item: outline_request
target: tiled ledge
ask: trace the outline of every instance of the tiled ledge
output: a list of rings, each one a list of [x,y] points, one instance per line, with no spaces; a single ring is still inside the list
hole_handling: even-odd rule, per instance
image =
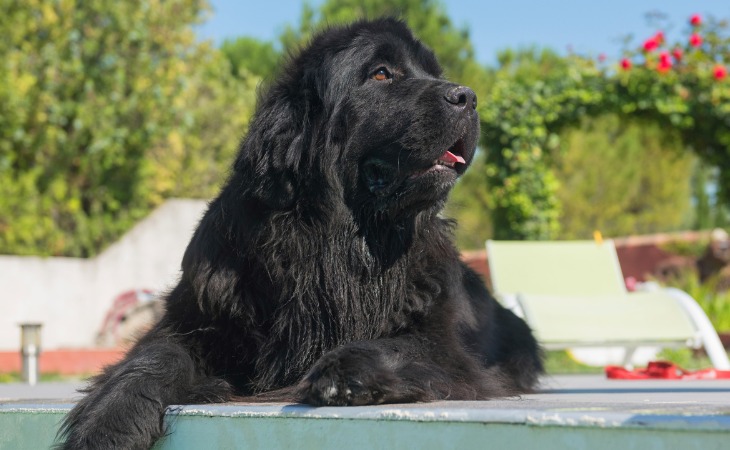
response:
[[[166,418],[172,432],[157,445],[155,449],[346,449],[468,449],[472,448],[561,450],[568,449],[614,450],[618,449],[725,449],[730,441],[730,381],[677,382],[673,381],[610,381],[595,377],[560,377],[547,380],[545,391],[524,397],[483,402],[439,402],[426,404],[388,405],[344,408],[278,404],[258,405],[247,404],[193,405],[173,409]],[[52,444],[59,420],[72,407],[71,403],[33,400],[29,401],[5,401],[0,404],[0,449],[30,449],[47,448]]]

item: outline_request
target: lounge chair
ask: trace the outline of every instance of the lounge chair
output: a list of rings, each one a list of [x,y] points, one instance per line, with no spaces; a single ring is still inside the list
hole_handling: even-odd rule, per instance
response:
[[[674,288],[643,290],[627,292],[613,241],[498,241],[488,240],[486,245],[493,292],[502,303],[525,319],[535,332],[538,339],[546,349],[570,349],[584,347],[625,347],[624,365],[630,365],[637,347],[704,347],[716,369],[730,370],[730,362],[715,330],[700,306],[688,294]]]

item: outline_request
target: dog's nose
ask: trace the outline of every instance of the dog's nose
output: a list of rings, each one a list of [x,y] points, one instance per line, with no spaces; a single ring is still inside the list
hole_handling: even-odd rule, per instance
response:
[[[473,90],[465,86],[455,86],[447,90],[444,96],[445,100],[456,107],[463,108],[472,107],[470,108],[475,109],[477,104],[477,97]]]

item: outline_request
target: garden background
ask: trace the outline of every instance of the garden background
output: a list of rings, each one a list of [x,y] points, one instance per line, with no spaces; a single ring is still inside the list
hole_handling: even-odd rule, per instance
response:
[[[221,184],[255,106],[257,89],[273,77],[281,60],[324,25],[387,14],[400,15],[437,54],[449,78],[470,86],[477,92],[483,132],[477,159],[453,192],[446,213],[460,222],[456,238],[461,249],[481,248],[486,239],[589,239],[597,229],[606,237],[680,230],[721,228],[729,225],[730,178],[730,39],[727,18],[698,14],[686,17],[666,17],[656,12],[646,16],[654,32],[624,40],[622,52],[589,54],[535,47],[503,49],[489,65],[477,60],[470,31],[451,20],[444,4],[431,0],[327,0],[302,8],[298,21],[283,27],[271,41],[243,35],[220,43],[199,39],[199,28],[212,12],[205,0],[176,0],[143,2],[0,0],[3,12],[0,21],[0,169],[0,254],[89,257],[97,254],[168,197],[211,198]],[[728,311],[730,300],[710,287],[711,301]],[[699,257],[700,247],[684,250]]]

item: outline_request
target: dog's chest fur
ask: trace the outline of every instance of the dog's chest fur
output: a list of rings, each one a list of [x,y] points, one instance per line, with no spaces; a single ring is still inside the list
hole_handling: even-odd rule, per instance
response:
[[[449,282],[442,261],[436,261],[434,254],[442,251],[444,245],[450,245],[444,236],[440,219],[435,219],[409,236],[391,236],[386,240],[375,242],[367,236],[360,236],[352,226],[329,227],[322,233],[322,227],[288,227],[301,221],[281,222],[269,228],[270,235],[258,242],[260,251],[255,253],[261,276],[258,281],[258,290],[263,290],[261,300],[270,303],[266,309],[268,317],[262,319],[259,334],[261,339],[256,365],[260,388],[268,388],[274,380],[296,380],[325,352],[349,342],[397,335],[399,330],[415,327],[428,314],[434,303],[447,290]],[[289,233],[298,235],[298,239],[290,239]],[[291,242],[300,243],[295,248]]]

